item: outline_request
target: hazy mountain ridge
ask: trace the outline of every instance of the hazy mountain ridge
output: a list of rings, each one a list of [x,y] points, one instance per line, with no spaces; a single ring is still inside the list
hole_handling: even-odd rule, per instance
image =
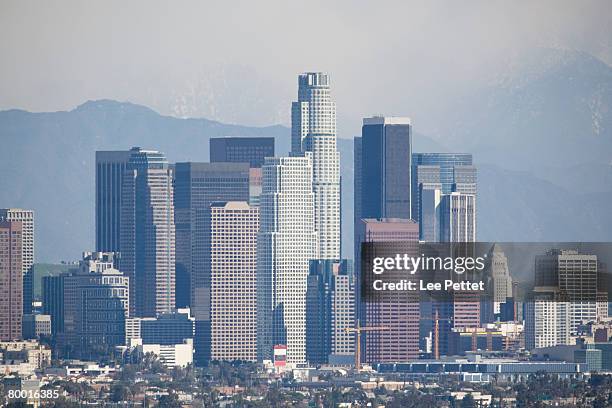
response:
[[[527,62],[484,92],[479,92],[467,99],[449,116],[440,115],[444,137],[437,136],[436,141],[415,131],[413,151],[431,151],[450,150],[472,152],[479,167],[478,236],[480,240],[552,241],[569,240],[612,240],[612,217],[608,209],[612,196],[612,68],[585,54],[570,52],[553,53]],[[271,136],[276,138],[276,155],[284,155],[289,149],[289,129],[282,126],[254,127],[226,124],[205,119],[183,119],[161,115],[144,106],[110,100],[88,101],[70,111],[34,113],[16,109],[0,112],[0,169],[1,179],[0,206],[18,206],[35,209],[37,220],[37,261],[52,261],[77,258],[82,250],[93,248],[94,228],[94,151],[108,149],[125,149],[138,146],[164,151],[170,161],[208,161],[208,141],[211,136]],[[353,165],[353,140],[338,138],[338,145],[341,155],[344,255],[352,254]]]
[[[471,151],[478,163],[495,164],[512,170],[528,170],[539,176],[560,184],[569,189],[581,189],[585,192],[612,190],[611,176],[612,150],[612,68],[597,58],[582,52],[544,49],[531,54],[486,88],[473,92],[452,105],[435,135],[436,139],[450,148]],[[571,173],[573,167],[587,167],[593,165],[592,181],[582,186]]]

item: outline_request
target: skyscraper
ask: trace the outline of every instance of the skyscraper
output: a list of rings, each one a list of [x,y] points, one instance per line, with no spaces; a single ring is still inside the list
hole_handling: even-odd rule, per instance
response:
[[[595,321],[597,317],[598,272],[599,266],[597,255],[580,253],[576,250],[565,250],[553,249],[542,255],[536,256],[535,265],[536,284],[546,284],[558,289],[569,301],[570,332],[575,332],[578,326],[584,322]]]
[[[257,361],[257,238],[259,230],[259,208],[250,206],[245,202],[227,202],[211,204],[211,332],[209,357],[213,360],[228,360]]]
[[[317,257],[317,233],[314,228],[314,195],[312,185],[312,161],[309,153],[302,157],[268,158],[262,168],[263,178],[260,211],[260,232],[258,240],[257,308],[258,328],[257,332],[258,348],[258,360],[271,359],[274,345],[287,345],[287,362],[292,363],[301,363],[306,361],[306,294],[310,260]]]
[[[274,145],[275,141],[273,137],[220,137],[220,138],[210,138],[210,163],[220,162],[249,163],[250,168],[259,168],[263,165],[265,157],[274,157]]]
[[[412,182],[412,213],[413,219],[420,221],[420,213],[419,208],[421,200],[420,195],[420,190],[440,189],[443,194],[448,194],[452,192],[457,192],[476,195],[477,191],[476,169],[472,164],[472,155],[465,153],[412,153],[412,170],[411,174]]]
[[[42,278],[43,313],[51,316],[51,332],[53,336],[55,336],[64,331],[64,283],[65,275],[60,275],[58,276],[46,276]]]
[[[527,350],[531,350],[535,348],[539,348],[570,344],[571,325],[570,304],[566,296],[556,287],[539,286],[534,288],[532,297],[526,305],[525,322],[525,346]]]
[[[22,289],[23,282],[22,241],[23,233],[21,221],[4,221],[0,220],[0,341],[9,341],[21,339],[22,333],[22,326],[23,304]]]
[[[312,163],[312,186],[314,194],[314,215],[315,229],[318,235],[319,246],[317,259],[340,259],[340,180],[339,157],[336,142],[336,104],[331,100],[330,91],[330,83],[328,75],[324,73],[309,72],[299,75],[298,82],[298,100],[292,103],[292,156],[298,156],[310,151]]]
[[[129,298],[129,279],[115,268],[115,253],[85,252],[77,270],[65,276],[63,280],[64,285],[64,332],[71,343],[86,350],[93,345],[119,346],[125,344],[125,320],[128,314]]]
[[[476,242],[476,204],[475,195],[454,192],[442,195],[440,207],[440,242]]]
[[[249,165],[245,163],[206,163],[186,162],[176,164],[175,168],[174,199],[176,236],[177,300],[177,307],[191,306],[194,317],[200,321],[208,312],[209,302],[207,298],[210,285],[210,206],[212,202],[249,201]],[[198,346],[196,341],[196,351]]]
[[[412,360],[418,358],[420,315],[419,296],[417,292],[401,291],[384,293],[384,297],[377,300],[362,302],[360,317],[362,326],[387,327],[386,331],[378,331],[366,332],[365,339],[365,361],[370,363],[377,362],[399,362]],[[362,219],[359,228],[359,241],[365,243],[381,244],[385,245],[392,243],[393,252],[404,253],[419,257],[419,226],[412,219]],[[371,252],[364,256],[373,256]]]
[[[96,191],[95,195],[96,227],[96,251],[120,252],[121,210],[123,175],[130,157],[130,151],[96,151]]]
[[[508,260],[500,245],[496,243],[492,247],[488,257],[491,269],[491,275],[493,283],[493,291],[494,313],[500,313],[500,304],[505,303],[508,299],[513,297],[513,282],[509,272],[508,264]]]
[[[410,119],[397,117],[374,117],[363,119],[362,136],[354,140],[355,175],[354,208],[355,225],[354,229],[355,241],[355,260],[357,265],[360,255],[359,225],[362,219],[394,218],[407,219],[411,218],[410,198],[411,194],[411,184],[410,170],[412,134]]]
[[[351,332],[347,332],[346,329],[355,327],[355,285],[352,262],[348,260],[312,260],[310,264],[310,271],[308,279],[306,306],[306,350],[308,363],[315,364],[351,365],[354,361],[355,345],[355,335]]]
[[[161,152],[134,147],[130,151],[130,158],[123,176],[121,196],[120,245],[121,250],[120,269],[130,280],[130,316],[149,316],[153,317],[157,314],[171,312],[175,307],[175,233],[172,174],[165,156]]]
[[[33,276],[34,250],[34,211],[17,208],[7,208],[5,209],[0,209],[0,220],[11,221],[20,221],[22,225],[22,263],[23,285],[23,314],[32,314],[33,286]]]

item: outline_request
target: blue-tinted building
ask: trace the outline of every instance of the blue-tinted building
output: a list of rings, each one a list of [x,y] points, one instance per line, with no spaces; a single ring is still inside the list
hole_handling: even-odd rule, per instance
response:
[[[162,314],[155,319],[143,319],[140,324],[141,336],[143,344],[160,344],[164,345],[181,344],[186,339],[193,338],[194,334],[194,323],[187,314],[179,313],[171,313],[167,314]]]
[[[224,137],[220,138],[210,138],[210,163],[219,162],[248,163],[253,168],[258,168],[262,167],[265,157],[274,157],[275,150],[274,145],[275,141],[273,137]]]
[[[351,260],[311,260],[307,284],[306,305],[306,360],[313,364],[351,365],[354,361],[354,334],[345,330],[355,326],[355,284],[352,264]]]

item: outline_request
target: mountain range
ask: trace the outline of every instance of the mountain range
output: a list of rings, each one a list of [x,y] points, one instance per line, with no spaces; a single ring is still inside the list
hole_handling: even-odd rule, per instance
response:
[[[612,192],[612,68],[588,55],[575,52],[546,52],[533,61],[527,61],[512,74],[456,102],[453,108],[441,114],[440,127],[429,135],[414,133],[414,151],[471,151],[479,168],[478,239],[485,241],[612,241],[612,216],[610,209]],[[182,119],[161,115],[146,107],[125,102],[99,100],[87,102],[70,111],[34,113],[21,110],[0,111],[0,207],[22,207],[36,210],[36,260],[48,262],[78,259],[81,251],[92,249],[94,244],[94,159],[96,150],[128,149],[134,145],[163,151],[170,161],[208,161],[208,138],[218,136],[269,136],[275,138],[277,156],[289,151],[289,129],[283,126],[251,127],[221,123],[205,119]],[[338,139],[341,158],[343,225],[343,253],[349,258],[352,253],[353,163],[352,139]]]

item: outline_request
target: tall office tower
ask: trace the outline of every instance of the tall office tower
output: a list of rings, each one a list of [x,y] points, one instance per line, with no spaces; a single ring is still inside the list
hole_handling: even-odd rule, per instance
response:
[[[127,166],[130,156],[130,151],[96,151],[96,191],[95,195],[96,227],[96,251],[120,252],[121,211],[123,176]]]
[[[20,221],[22,225],[22,262],[23,284],[23,314],[32,314],[33,286],[33,274],[34,252],[34,211],[16,208],[0,209],[0,220],[9,221]]]
[[[206,163],[187,162],[175,164],[175,193],[174,200],[176,231],[177,296],[180,300],[176,307],[191,306],[193,314],[197,320],[208,319],[210,280],[210,206],[212,202],[249,201],[249,165],[245,163]]]
[[[311,152],[312,168],[312,186],[314,194],[314,215],[315,229],[318,234],[318,243],[319,247],[316,259],[340,259],[340,180],[339,157],[336,142],[336,104],[331,100],[329,78],[327,74],[310,72],[299,75],[298,82],[298,100],[292,103],[292,156],[302,155],[306,152]]]
[[[490,272],[492,280],[493,288],[494,313],[500,313],[500,305],[506,302],[508,298],[513,298],[513,283],[508,266],[508,260],[500,245],[495,243],[488,254],[488,260],[490,268]]]
[[[58,276],[46,276],[42,278],[42,290],[43,314],[51,316],[51,333],[53,337],[60,333],[64,332],[64,275],[60,275]]]
[[[531,350],[535,348],[550,347],[560,345],[570,344],[571,323],[570,308],[570,303],[565,295],[556,287],[550,287],[536,286],[533,291],[533,298],[526,304],[525,323],[525,346],[527,350]]]
[[[266,157],[274,157],[275,152],[274,147],[275,141],[273,137],[223,137],[219,138],[210,138],[210,163],[220,162],[249,163],[250,168],[261,168]]]
[[[362,137],[354,137],[353,149],[354,153],[354,161],[353,165],[354,171],[354,210],[353,215],[354,217],[353,226],[354,243],[353,254],[356,263],[358,234],[358,227],[360,223],[362,210],[361,209],[362,185],[361,167],[362,159]]]
[[[442,185],[442,193],[447,194],[453,191],[453,184],[455,184],[455,167],[460,166],[472,166],[472,155],[467,153],[414,153],[412,156],[412,167],[424,165],[440,167],[440,182]]]
[[[350,260],[311,260],[310,265],[310,272],[308,278],[306,301],[306,358],[309,363],[314,364],[352,365],[354,361],[355,345],[355,335],[351,332],[347,332],[346,329],[355,327],[355,286],[352,264]]]
[[[0,220],[0,341],[5,341],[20,340],[22,333],[23,297],[22,293],[23,289],[23,265],[22,258],[23,254],[22,245],[23,229],[21,221],[12,221]]]
[[[317,258],[317,233],[314,228],[314,195],[312,185],[312,161],[308,153],[303,157],[268,158],[262,168],[263,178],[260,211],[260,232],[258,240],[257,303],[258,328],[257,333],[258,349],[258,360],[271,359],[274,345],[283,345],[287,347],[287,363],[302,363],[306,361],[306,293],[309,270],[309,260]]]
[[[211,204],[211,324],[209,349],[203,353],[212,360],[228,360],[257,361],[257,240],[259,229],[259,208],[250,206],[245,202],[228,202]]]
[[[558,288],[560,292],[565,294],[568,298],[570,311],[570,331],[575,332],[579,325],[585,322],[597,320],[598,270],[599,266],[597,255],[589,254],[582,254],[575,250],[565,250],[553,249],[542,255],[536,256],[535,265],[536,285],[545,284]]]
[[[365,337],[365,361],[369,363],[382,362],[399,362],[417,359],[419,351],[419,336],[420,314],[419,297],[418,292],[398,291],[391,293],[387,291],[381,299],[362,302],[360,317],[362,326],[385,327],[389,330],[366,332]],[[390,245],[393,252],[405,253],[415,257],[420,256],[418,243],[419,239],[419,228],[417,223],[409,219],[362,219],[359,228],[359,242]],[[372,253],[364,255],[371,257]]]
[[[454,192],[442,195],[440,206],[440,242],[476,242],[476,209],[475,196],[471,194],[466,194]]]
[[[412,170],[411,174],[412,180],[412,214],[414,219],[419,221],[419,208],[420,200],[419,189],[422,183],[424,190],[437,188],[442,190],[442,194],[448,194],[452,192],[457,192],[477,195],[476,186],[477,186],[476,169],[472,164],[472,155],[461,153],[414,153],[412,156]]]
[[[455,165],[454,168],[454,179],[452,189],[454,192],[458,192],[464,194],[468,194],[477,195],[477,171],[475,166],[469,165]]]
[[[120,243],[121,253],[119,268],[130,280],[130,316],[149,316],[153,317],[157,314],[171,312],[175,307],[175,233],[172,172],[168,167],[168,163],[163,153],[134,147],[130,151],[130,158],[123,176],[121,207]]]
[[[125,341],[125,319],[128,315],[129,297],[129,279],[114,267],[115,263],[115,254],[107,252],[85,252],[77,270],[65,276],[63,280],[64,285],[64,328],[69,342],[85,349],[94,345],[101,344],[109,346],[123,345]]]

